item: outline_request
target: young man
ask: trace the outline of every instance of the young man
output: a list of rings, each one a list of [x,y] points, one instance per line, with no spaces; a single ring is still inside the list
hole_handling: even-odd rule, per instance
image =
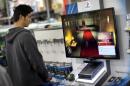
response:
[[[42,56],[39,52],[38,50],[36,41],[29,30],[24,29],[24,27],[28,26],[31,20],[31,16],[32,12],[33,11],[31,7],[27,5],[20,5],[15,8],[13,18],[14,26],[15,27],[10,29],[8,35],[7,33],[5,40],[6,38],[6,52],[8,68],[8,72],[10,76],[13,83],[13,86],[40,86],[46,82],[48,82],[48,73],[46,69],[43,61]]]

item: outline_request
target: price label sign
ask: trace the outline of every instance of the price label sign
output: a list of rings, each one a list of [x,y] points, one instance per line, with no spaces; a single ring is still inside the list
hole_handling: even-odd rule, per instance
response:
[[[78,7],[78,12],[83,12],[87,11],[100,9],[100,5],[99,0],[88,0],[80,2],[77,3]]]

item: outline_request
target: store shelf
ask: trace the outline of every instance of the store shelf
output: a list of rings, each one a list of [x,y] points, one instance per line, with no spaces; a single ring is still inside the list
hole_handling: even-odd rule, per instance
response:
[[[126,32],[130,32],[130,27],[126,26],[125,29]]]
[[[128,45],[129,47],[130,45],[130,27],[128,28],[127,26],[125,29],[126,33],[127,31],[129,36],[128,37],[129,43],[128,41]],[[130,54],[130,48],[128,47],[129,48],[125,51],[129,54]]]
[[[124,31],[129,32],[130,32],[130,29],[127,29]]]
[[[127,49],[127,53],[130,54],[130,49]]]

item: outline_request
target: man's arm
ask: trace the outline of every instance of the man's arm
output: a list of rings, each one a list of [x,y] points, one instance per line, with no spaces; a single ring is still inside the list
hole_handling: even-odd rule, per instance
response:
[[[23,46],[26,54],[27,54],[29,61],[31,65],[35,72],[36,71],[38,74],[40,78],[41,76],[41,78],[44,82],[48,81],[48,72],[43,61],[42,56],[39,51],[37,47],[37,45],[36,41],[33,36],[29,33],[26,32],[24,35],[24,38],[22,39],[23,41]]]

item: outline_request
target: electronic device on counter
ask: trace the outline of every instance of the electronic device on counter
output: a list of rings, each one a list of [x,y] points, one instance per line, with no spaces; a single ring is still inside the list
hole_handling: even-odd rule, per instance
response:
[[[106,61],[106,64],[105,66],[104,62],[95,62],[99,60],[96,59],[107,59],[111,60],[116,59],[120,59],[118,39],[117,28],[115,18],[115,13],[114,8],[106,8],[104,9],[103,9],[88,11],[74,14],[64,15],[61,16],[62,22],[62,26],[63,30],[65,47],[66,57],[69,58],[78,58],[91,60],[86,62],[87,63],[88,63],[76,76],[77,81],[80,81],[90,83],[100,82],[99,77],[101,80],[100,75],[104,79],[109,76],[110,72],[108,71],[110,70],[109,66],[106,66],[106,65],[110,65],[110,63]],[[99,86],[101,86],[101,82],[100,85],[96,85]],[[94,63],[93,60],[96,60]],[[78,79],[77,77],[78,75]]]
[[[67,15],[64,15],[60,18],[62,18],[62,24],[64,36],[65,47],[66,53],[66,57],[73,58],[79,58],[96,59],[119,59],[119,51],[117,30],[116,28],[115,15],[114,8],[105,8],[107,9],[96,10],[79,13]]]
[[[90,64],[90,63],[86,65],[78,75],[79,78],[82,79],[89,79],[89,80],[93,79],[94,76],[104,67],[104,63],[102,62],[96,62],[92,64]]]

